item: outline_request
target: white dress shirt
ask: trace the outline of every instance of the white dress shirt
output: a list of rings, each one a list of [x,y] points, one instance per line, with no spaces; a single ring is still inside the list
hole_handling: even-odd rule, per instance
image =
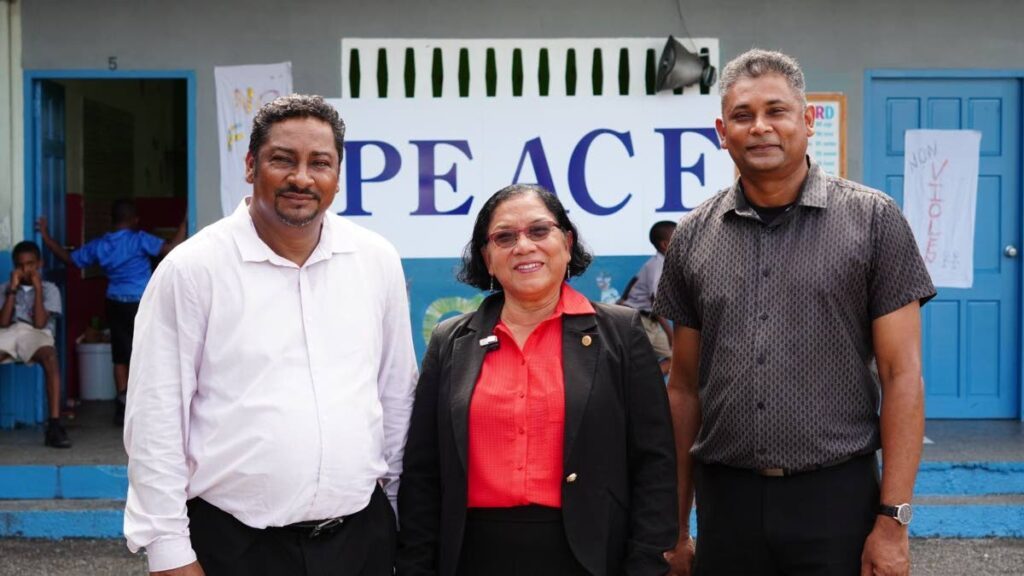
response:
[[[353,514],[366,506],[379,480],[394,502],[417,377],[405,282],[398,253],[383,237],[328,212],[324,217],[320,241],[303,267],[275,254],[256,234],[245,199],[231,216],[207,227],[171,252],[156,270],[142,300],[136,321],[124,435],[129,461],[129,488],[123,528],[131,550],[147,548],[150,571],[164,570],[187,564],[197,559],[190,544],[186,500],[199,497],[255,529]]]

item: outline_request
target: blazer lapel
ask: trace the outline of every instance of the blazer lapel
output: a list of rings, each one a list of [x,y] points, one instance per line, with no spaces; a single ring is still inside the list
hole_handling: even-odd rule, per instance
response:
[[[458,453],[464,470],[468,470],[468,414],[471,398],[485,358],[487,350],[480,346],[479,340],[492,334],[499,317],[503,304],[503,295],[499,294],[486,298],[473,318],[466,327],[466,331],[455,339],[451,361],[451,400],[450,405],[453,433]]]
[[[597,331],[596,316],[592,314],[583,315],[563,315],[563,373],[565,393],[565,409],[563,465],[568,466],[570,455],[582,421],[595,377],[598,357],[603,344]]]

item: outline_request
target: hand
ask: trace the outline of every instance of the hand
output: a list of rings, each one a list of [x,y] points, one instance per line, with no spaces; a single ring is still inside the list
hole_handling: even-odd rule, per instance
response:
[[[862,555],[861,576],[909,576],[910,570],[908,529],[891,518],[883,516],[878,516],[873,529],[866,540]]]
[[[665,552],[663,555],[670,565],[669,576],[688,576],[691,574],[695,552],[695,547],[694,542],[688,533],[688,528],[685,528],[685,533],[680,538],[673,550]]]
[[[49,237],[48,230],[48,221],[45,216],[41,216],[37,218],[35,228],[44,238]]]
[[[193,563],[180,567],[169,570],[153,572],[150,572],[150,576],[205,576],[205,573],[197,561]]]
[[[41,293],[42,285],[42,280],[41,275],[38,269],[34,269],[29,274],[29,280],[36,291],[37,295]]]
[[[8,287],[8,289],[13,290],[17,289],[20,285],[22,277],[22,272],[18,268],[12,270]]]

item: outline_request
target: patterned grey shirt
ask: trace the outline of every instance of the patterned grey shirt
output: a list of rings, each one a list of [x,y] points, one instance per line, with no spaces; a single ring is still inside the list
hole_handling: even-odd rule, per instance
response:
[[[880,445],[878,418],[880,394],[877,378],[873,373],[872,321],[917,299],[923,304],[936,294],[909,227],[896,204],[881,192],[826,174],[812,162],[796,205],[765,226],[745,198],[739,183],[719,193],[682,218],[672,239],[658,291],[654,312],[701,332],[699,379],[702,425],[691,454],[701,461],[745,468],[809,469],[878,449]]]

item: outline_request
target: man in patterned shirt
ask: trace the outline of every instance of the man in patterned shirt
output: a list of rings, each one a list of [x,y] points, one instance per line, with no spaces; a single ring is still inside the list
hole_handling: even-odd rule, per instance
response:
[[[935,292],[909,227],[896,204],[881,192],[826,174],[806,156],[808,138],[813,134],[813,110],[806,105],[803,74],[795,60],[781,53],[753,49],[727,64],[721,79],[722,117],[716,124],[722,146],[728,150],[741,174],[736,184],[711,198],[681,220],[667,253],[654,312],[675,322],[669,391],[678,451],[682,534],[674,551],[667,553],[674,574],[909,574],[909,504],[921,452],[924,422],[920,351],[920,308]],[[696,549],[689,535],[689,505],[696,491],[698,538]],[[881,447],[884,468],[880,479],[874,452]],[[877,378],[870,367],[877,361]]]

